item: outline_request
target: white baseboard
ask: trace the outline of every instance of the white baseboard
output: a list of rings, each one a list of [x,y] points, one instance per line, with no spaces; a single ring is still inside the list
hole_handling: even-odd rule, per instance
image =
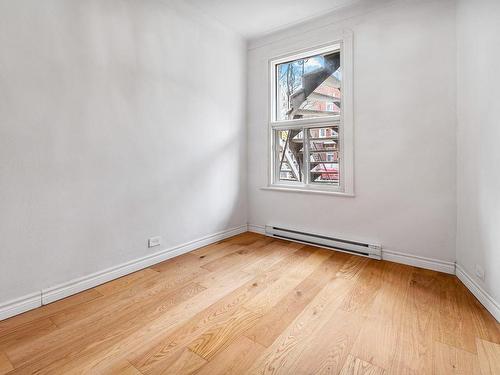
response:
[[[150,255],[89,275],[9,301],[0,304],[0,321],[13,316],[72,295],[158,263],[193,250],[241,233],[248,231],[265,235],[265,226],[252,224],[248,224],[209,235],[171,248],[165,249]],[[399,263],[456,275],[489,312],[494,316],[496,320],[500,322],[500,305],[479,285],[466,272],[460,265],[454,263],[387,250],[382,250],[382,259]]]
[[[247,231],[247,225],[243,225],[238,227],[223,231],[194,240],[171,248],[165,249],[150,255],[136,259],[132,261],[106,269],[102,271],[76,279],[70,281],[53,287],[42,290],[42,304],[47,304],[102,284],[115,279],[148,267],[166,260],[183,254],[218,241]]]
[[[456,263],[456,275],[462,282],[471,292],[487,310],[491,313],[498,322],[500,322],[500,304],[496,301],[467,273],[463,267]]]
[[[248,231],[260,234],[265,234],[265,226],[262,225],[248,224]]]
[[[12,316],[17,315],[30,310],[41,306],[42,304],[41,292],[37,292],[0,304],[0,321],[8,318]]]
[[[148,267],[174,257],[221,240],[247,231],[247,225],[241,225],[241,226],[212,234],[177,246],[159,251],[153,254],[119,265],[79,278],[57,285],[12,301],[0,304],[0,320],[4,319],[41,306],[56,301],[115,279]]]
[[[382,259],[393,262],[417,267],[441,272],[455,275],[455,263],[436,259],[423,257],[405,253],[390,250],[382,249]]]
[[[441,260],[423,257],[385,249],[382,249],[382,260],[385,260],[417,267],[446,273],[456,275],[479,301],[493,316],[500,323],[500,304],[491,297],[472,277],[468,275],[464,268],[454,262],[450,262]],[[265,225],[248,224],[249,231],[261,234],[265,234]]]
[[[384,249],[382,249],[382,259],[394,262],[413,266],[436,271],[452,274],[455,274],[455,263],[413,255],[405,253]],[[248,229],[249,231],[261,234],[265,234],[265,225],[248,224]]]

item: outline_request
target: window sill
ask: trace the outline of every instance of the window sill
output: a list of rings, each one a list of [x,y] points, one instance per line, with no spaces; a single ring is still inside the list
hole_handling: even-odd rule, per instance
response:
[[[324,195],[329,195],[345,197],[352,197],[356,196],[352,193],[348,193],[337,191],[319,190],[300,188],[296,187],[280,186],[267,186],[259,188],[262,190],[286,192],[299,193],[315,194]]]

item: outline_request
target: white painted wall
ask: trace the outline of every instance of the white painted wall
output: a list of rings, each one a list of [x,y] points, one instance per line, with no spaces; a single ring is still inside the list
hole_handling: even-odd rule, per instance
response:
[[[500,4],[493,0],[458,0],[458,12],[454,0],[397,1],[393,0],[361,0],[353,6],[288,29],[251,41],[247,61],[245,44],[237,35],[177,0],[44,1],[26,0],[0,0],[0,303],[150,254],[145,242],[149,236],[162,235],[164,249],[249,222],[258,225],[273,223],[381,243],[385,249],[457,263],[473,278],[476,263],[486,270],[486,281],[473,280],[496,300],[500,302],[500,230],[500,186],[496,92],[500,86],[499,22]],[[266,191],[259,189],[267,184],[267,62],[270,57],[330,41],[328,36],[346,27],[354,32],[355,149],[355,198]],[[248,126],[245,130],[245,101],[247,96]]]
[[[274,223],[307,230],[381,243],[385,249],[451,262],[455,261],[456,191],[456,48],[455,2],[446,0],[430,1],[402,1],[385,5],[376,9],[372,6],[358,9],[356,14],[342,13],[343,20],[336,14],[251,42],[248,58],[248,115],[249,223],[257,225]],[[342,28],[351,29],[354,35],[355,198],[260,190],[267,184],[268,146],[267,134],[268,102],[268,60],[275,56],[329,42],[330,37]]]
[[[497,0],[458,1],[457,20],[458,56],[458,203],[457,262],[498,304],[500,300],[500,128],[498,110],[500,79],[500,4]],[[476,264],[485,269],[485,282],[475,276]]]
[[[281,29],[285,28],[291,25],[320,15],[342,7],[351,6],[361,0],[314,0],[300,1],[278,0],[184,0],[201,8],[207,14],[219,20],[229,27],[247,38],[253,38]]]
[[[0,0],[0,303],[149,254],[146,238],[162,234],[165,248],[246,223],[245,65],[246,45],[238,36],[177,1],[141,0],[74,1],[62,0]]]

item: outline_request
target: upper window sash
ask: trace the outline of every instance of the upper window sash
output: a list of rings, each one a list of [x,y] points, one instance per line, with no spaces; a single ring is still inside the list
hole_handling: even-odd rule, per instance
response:
[[[311,118],[289,119],[282,119],[278,118],[278,79],[279,73],[277,70],[279,65],[292,62],[303,59],[312,58],[319,55],[324,55],[328,53],[340,52],[340,68],[343,69],[343,41],[339,40],[317,48],[300,52],[291,53],[283,56],[272,59],[269,63],[270,86],[270,95],[271,103],[269,114],[269,123],[273,125],[284,124],[288,126],[292,124],[298,124],[323,123],[342,120],[343,108],[341,108],[340,114],[324,115]],[[340,96],[342,102],[343,100],[343,91],[341,88]],[[341,80],[341,87],[343,87],[343,83]]]

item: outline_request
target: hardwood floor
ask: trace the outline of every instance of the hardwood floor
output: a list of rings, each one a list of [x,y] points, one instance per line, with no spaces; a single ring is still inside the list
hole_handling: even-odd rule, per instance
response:
[[[377,261],[275,239],[251,233],[245,233],[170,260],[46,306],[0,322],[0,374],[256,374],[500,374],[500,326],[461,283],[456,277],[384,261]]]

